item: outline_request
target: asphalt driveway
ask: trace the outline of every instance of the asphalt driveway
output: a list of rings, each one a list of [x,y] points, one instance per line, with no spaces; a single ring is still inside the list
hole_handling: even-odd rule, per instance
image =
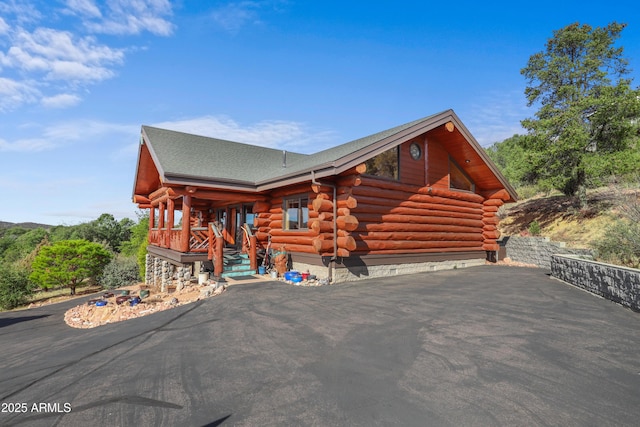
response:
[[[267,425],[368,426],[555,425],[572,426],[638,425],[640,418],[640,314],[547,277],[545,270],[497,266],[478,267],[372,280],[325,287],[296,287],[277,282],[234,285],[220,296],[134,320],[87,330],[70,329],[63,321],[63,312],[78,301],[23,311],[0,314],[0,424],[34,426],[263,426]]]

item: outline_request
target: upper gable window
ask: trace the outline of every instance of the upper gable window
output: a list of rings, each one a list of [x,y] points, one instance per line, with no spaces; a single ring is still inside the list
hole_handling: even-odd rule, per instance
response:
[[[397,180],[399,179],[399,147],[397,146],[370,159],[365,162],[367,168],[365,173],[370,175]]]
[[[450,188],[453,189],[475,192],[475,185],[468,175],[456,164],[454,160],[450,158],[449,161],[449,166]]]

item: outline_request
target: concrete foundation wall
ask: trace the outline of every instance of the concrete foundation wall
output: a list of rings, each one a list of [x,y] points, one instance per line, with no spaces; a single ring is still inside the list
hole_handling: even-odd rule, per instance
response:
[[[564,242],[553,242],[547,237],[535,237],[505,236],[498,243],[506,248],[506,255],[513,261],[536,265],[541,268],[551,270],[551,257],[555,254],[561,254],[585,256],[593,258],[593,251],[586,249],[582,249],[568,248]]]
[[[640,270],[622,267],[583,259],[577,256],[565,255],[552,255],[551,260],[551,270],[552,276],[567,283],[574,285],[640,312]]]
[[[453,269],[470,267],[485,264],[485,260],[481,259],[466,259],[464,260],[453,260],[447,261],[429,262],[383,265],[372,265],[354,266],[347,268],[338,265],[333,271],[333,283],[362,280],[374,277],[382,277],[409,274],[423,272]],[[329,267],[308,264],[297,262],[293,262],[293,269],[301,272],[308,271],[312,274],[316,275],[319,279],[328,277],[329,271]]]

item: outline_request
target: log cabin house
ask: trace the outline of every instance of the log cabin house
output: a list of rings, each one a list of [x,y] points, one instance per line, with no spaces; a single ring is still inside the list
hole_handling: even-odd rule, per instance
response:
[[[290,267],[336,281],[354,280],[360,278],[475,265],[495,259],[499,237],[497,212],[501,205],[517,200],[516,193],[453,111],[443,112],[309,155],[144,126],[142,130],[132,199],[139,207],[151,211],[147,263],[147,282],[162,283],[175,277],[183,281],[206,265],[213,266],[214,278],[237,274],[254,274],[267,247],[287,254]],[[229,255],[231,248],[245,258],[246,267],[232,266],[238,259]]]

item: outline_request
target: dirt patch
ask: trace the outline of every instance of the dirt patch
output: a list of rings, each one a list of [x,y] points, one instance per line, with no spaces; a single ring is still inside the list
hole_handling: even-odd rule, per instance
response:
[[[219,295],[224,291],[224,287],[203,286],[199,285],[187,285],[181,291],[157,292],[141,284],[126,287],[111,291],[106,291],[86,303],[69,309],[65,314],[64,319],[69,326],[77,328],[91,328],[107,324],[128,320],[191,303],[204,298]],[[144,294],[148,291],[148,295]]]
[[[634,194],[636,190],[618,190],[606,188],[589,191],[587,208],[581,208],[578,201],[575,197],[560,195],[530,199],[511,205],[505,206],[503,215],[499,227],[502,235],[529,235],[529,228],[535,221],[540,226],[541,236],[550,237],[552,240],[566,242],[570,247],[588,248],[592,247],[592,243],[599,240],[603,236],[606,226],[611,220],[619,215],[618,207],[626,198]]]

